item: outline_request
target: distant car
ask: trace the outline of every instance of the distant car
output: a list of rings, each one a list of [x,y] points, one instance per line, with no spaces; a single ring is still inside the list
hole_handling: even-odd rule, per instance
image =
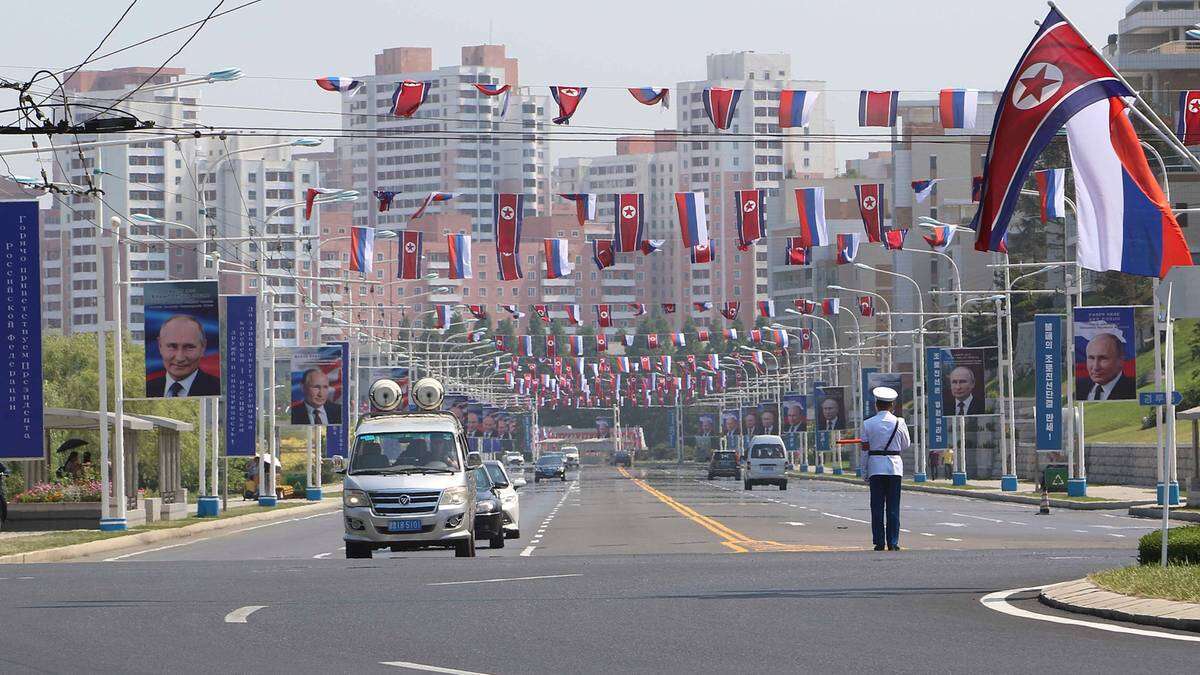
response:
[[[712,480],[718,477],[729,477],[737,480],[741,478],[741,471],[739,466],[737,453],[733,451],[714,451],[709,462],[707,474],[707,479]]]
[[[787,490],[787,471],[788,465],[786,451],[782,438],[776,435],[757,435],[752,438],[746,457],[746,463],[743,478],[745,490],[751,490],[755,484],[773,484],[778,486],[780,490]]]
[[[513,468],[519,468],[524,466],[525,459],[522,453],[516,452],[510,452],[504,454],[503,461],[506,467]]]
[[[565,464],[567,468],[577,468],[580,463],[579,451],[577,447],[573,446],[564,446],[562,450]]]
[[[539,458],[535,466],[534,477],[536,483],[543,479],[547,479],[558,477],[561,481],[565,481],[566,466],[561,455],[555,454],[548,454]]]
[[[504,548],[506,538],[503,526],[504,513],[501,497],[485,466],[480,466],[471,471],[471,476],[475,483],[476,493],[474,524],[474,539],[487,539],[491,548]]]
[[[519,496],[516,489],[519,485],[515,478],[509,476],[502,462],[494,460],[485,460],[484,466],[493,482],[495,492],[500,498],[503,515],[503,527],[506,539],[515,539],[520,537],[519,522]],[[524,485],[523,478],[519,484]]]
[[[633,463],[633,457],[631,452],[623,450],[614,451],[611,462],[613,466],[619,466],[632,467]]]

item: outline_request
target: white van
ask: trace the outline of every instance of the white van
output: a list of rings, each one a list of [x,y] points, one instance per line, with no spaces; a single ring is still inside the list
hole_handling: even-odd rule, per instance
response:
[[[751,490],[755,484],[776,484],[780,490],[787,490],[787,469],[790,468],[784,443],[781,437],[776,435],[756,435],[751,440],[749,448],[746,452],[744,476],[744,490]]]
[[[579,449],[575,446],[563,446],[561,450],[564,457],[564,463],[567,468],[575,468],[579,467],[580,461]]]

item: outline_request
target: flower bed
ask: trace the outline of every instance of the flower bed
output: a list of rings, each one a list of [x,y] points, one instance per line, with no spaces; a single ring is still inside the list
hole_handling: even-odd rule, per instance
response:
[[[101,497],[101,483],[96,480],[84,480],[76,482],[67,482],[39,483],[29,489],[14,495],[11,502],[20,504],[41,503],[66,503],[99,502]]]

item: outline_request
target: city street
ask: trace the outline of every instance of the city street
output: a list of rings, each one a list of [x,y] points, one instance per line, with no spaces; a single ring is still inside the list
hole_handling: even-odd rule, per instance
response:
[[[1156,525],[1116,513],[1064,511],[1037,517],[1032,507],[917,493],[904,494],[902,553],[869,550],[867,491],[858,486],[792,479],[787,492],[765,487],[745,492],[738,481],[706,481],[699,469],[585,467],[562,481],[522,487],[522,537],[493,552],[482,545],[475,560],[454,559],[449,552],[380,553],[372,560],[344,560],[337,510],[149,549],[132,549],[71,563],[0,568],[1,663],[5,672],[62,671],[84,662],[96,670],[163,671],[395,670],[398,664],[485,673],[529,672],[852,671],[880,668],[901,672],[993,671],[1037,668],[1056,663],[1096,672],[1129,672],[1144,665],[1146,654],[1183,664],[1197,644],[1012,616],[980,602],[989,593],[1078,578],[1093,570],[1131,563],[1137,537]],[[1046,616],[1067,616],[1042,607],[1026,593],[1015,596],[1010,606]],[[51,635],[62,636],[51,650],[31,649]]]

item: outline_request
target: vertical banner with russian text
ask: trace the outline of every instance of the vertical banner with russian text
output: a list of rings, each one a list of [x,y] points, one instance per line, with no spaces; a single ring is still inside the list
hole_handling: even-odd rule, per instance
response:
[[[940,347],[928,347],[926,351],[926,382],[928,437],[928,449],[943,449],[948,447],[948,435],[944,417],[943,384],[946,369],[952,362],[948,350]]]
[[[336,456],[348,457],[349,437],[350,432],[348,415],[340,424],[326,426],[326,457]],[[335,342],[331,345],[340,348],[341,360],[341,373],[350,373],[350,342]],[[344,382],[350,382],[349,378],[343,378]],[[348,394],[344,399],[349,399]]]
[[[257,297],[252,295],[224,296],[225,307],[222,314],[224,350],[221,360],[223,372],[221,380],[224,387],[223,404],[225,408],[224,423],[225,452],[227,456],[254,456],[256,447],[257,401],[256,371],[257,367]]]
[[[36,201],[0,202],[0,286],[4,300],[0,315],[0,393],[4,400],[0,408],[0,432],[5,440],[0,445],[0,458],[15,459],[40,459],[44,457],[43,406],[43,368],[41,338],[40,259],[38,205]]]
[[[1035,335],[1036,390],[1035,399],[1036,431],[1036,447],[1037,451],[1062,451],[1063,445],[1062,394],[1064,317],[1059,315],[1034,315]]]

